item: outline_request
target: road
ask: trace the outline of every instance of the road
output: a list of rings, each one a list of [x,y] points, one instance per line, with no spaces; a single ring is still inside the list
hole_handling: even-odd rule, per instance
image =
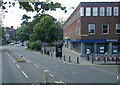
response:
[[[11,48],[9,49],[18,55],[18,56],[23,55],[25,58],[27,62],[17,62],[7,51],[3,51],[2,60],[2,75],[3,79],[2,82],[5,83],[28,83],[43,82],[44,80],[44,72],[47,70],[49,70],[49,76],[48,80],[51,82],[56,81],[56,82],[65,83],[118,83],[118,81],[116,78],[116,77],[118,73],[118,66],[116,65],[88,65],[72,64],[64,62],[54,58],[52,58],[46,55],[44,55],[39,52],[35,52],[27,50],[26,49],[25,47],[22,47],[18,44],[10,47],[8,46],[5,48]]]

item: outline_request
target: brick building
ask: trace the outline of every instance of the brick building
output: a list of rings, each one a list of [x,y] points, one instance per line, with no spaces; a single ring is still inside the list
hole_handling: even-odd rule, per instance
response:
[[[88,50],[91,54],[116,54],[120,53],[120,2],[81,2],[75,10],[71,15],[66,21],[64,24],[64,45],[68,48],[72,50],[74,50],[82,54],[86,54]]]

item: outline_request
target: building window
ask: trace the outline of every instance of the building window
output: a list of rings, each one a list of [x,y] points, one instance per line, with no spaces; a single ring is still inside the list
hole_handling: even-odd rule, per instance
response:
[[[105,7],[100,7],[100,16],[105,16]]]
[[[84,16],[84,7],[81,7],[80,10],[80,16]]]
[[[103,24],[102,27],[102,34],[108,34],[109,29],[109,25],[107,24]]]
[[[120,34],[120,24],[116,24],[116,34]]]
[[[93,7],[93,16],[98,16],[98,7]]]
[[[88,24],[88,30],[89,34],[95,34],[95,24]]]
[[[112,14],[112,7],[107,7],[107,12],[106,10],[107,14],[106,12],[107,16],[111,16]]]
[[[90,7],[86,7],[86,16],[91,16],[91,8]]]
[[[114,7],[114,16],[118,16],[119,15],[119,11],[118,13],[119,10],[119,7]]]

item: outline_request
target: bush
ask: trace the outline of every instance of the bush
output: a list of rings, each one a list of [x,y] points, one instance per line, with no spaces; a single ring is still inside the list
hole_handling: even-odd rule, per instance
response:
[[[42,44],[43,43],[39,40],[38,40],[34,42],[28,42],[28,45],[27,43],[28,48],[32,49],[33,50],[41,50]]]

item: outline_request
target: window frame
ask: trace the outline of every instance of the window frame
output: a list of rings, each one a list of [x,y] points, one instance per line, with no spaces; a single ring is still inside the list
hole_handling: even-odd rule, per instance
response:
[[[86,7],[85,14],[87,16],[91,16],[91,7]],[[89,9],[89,11],[86,10]]]
[[[88,24],[88,34],[95,34],[95,24]],[[90,33],[91,27],[90,29],[90,25],[94,25],[94,29],[93,27],[94,33]]]
[[[98,7],[93,7],[92,14],[92,16],[98,16]]]
[[[102,34],[109,34],[109,24],[102,24]],[[107,29],[107,33],[103,33],[103,25],[108,25]]]
[[[120,25],[120,24],[116,24],[116,34],[120,34],[120,33],[117,33],[117,29],[119,29],[120,31],[120,28],[117,27],[117,25]]]
[[[100,16],[105,16],[105,7],[100,7],[100,12]],[[103,10],[104,11],[102,11],[102,10]],[[101,13],[102,12],[102,15]]]
[[[80,7],[80,16],[84,16],[84,8],[86,7]]]
[[[106,7],[106,16],[112,16],[112,7]],[[111,8],[110,9],[110,10],[107,9]]]
[[[113,16],[119,16],[119,7],[113,7]],[[116,12],[115,8],[117,8],[117,14],[115,14]]]

